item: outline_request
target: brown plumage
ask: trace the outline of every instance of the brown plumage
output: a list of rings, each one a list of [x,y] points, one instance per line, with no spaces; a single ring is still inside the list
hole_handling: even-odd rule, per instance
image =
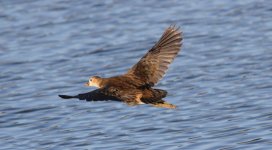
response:
[[[165,90],[157,89],[152,88],[163,76],[166,72],[169,66],[177,55],[182,45],[182,35],[178,28],[174,26],[169,26],[165,31],[157,43],[140,59],[138,63],[133,66],[128,72],[122,75],[117,76],[108,78],[103,78],[96,76],[91,77],[86,85],[98,87],[98,89],[88,93],[80,94],[75,96],[59,95],[61,97],[65,99],[71,98],[75,98],[84,99],[90,101],[107,100],[111,100],[122,101],[130,105],[147,104],[151,104],[157,107],[172,108],[176,108],[176,106],[165,102],[162,98],[166,97],[167,93]]]

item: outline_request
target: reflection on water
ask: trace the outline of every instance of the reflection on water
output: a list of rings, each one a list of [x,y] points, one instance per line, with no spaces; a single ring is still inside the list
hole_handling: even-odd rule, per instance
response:
[[[271,45],[272,38],[271,1],[256,2],[249,0],[229,3],[221,1],[213,2],[200,2],[196,5],[193,1],[171,1],[159,2],[152,0],[147,2],[139,1],[130,2],[126,1],[107,1],[103,2],[55,0],[51,1],[14,0],[12,1],[1,1],[0,18],[0,65],[0,144],[2,149],[106,149],[248,149],[270,149],[272,142],[271,108],[272,104],[271,100],[272,82],[271,78],[272,70],[271,64],[272,56]],[[82,86],[91,75],[101,75],[107,77],[123,73],[137,61],[156,41],[167,26],[174,23],[181,26],[184,33],[184,45],[181,53],[171,66],[167,74],[157,87],[168,90],[169,95],[166,99],[180,108],[176,110],[161,109],[143,105],[135,107],[129,107],[124,104],[110,101],[104,102],[64,101],[57,97],[58,94],[74,94],[87,92],[93,89]]]

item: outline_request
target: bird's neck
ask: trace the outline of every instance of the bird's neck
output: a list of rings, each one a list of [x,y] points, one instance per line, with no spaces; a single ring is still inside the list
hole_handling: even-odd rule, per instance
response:
[[[103,88],[107,86],[108,86],[109,80],[108,78],[100,78],[98,84],[98,88]]]

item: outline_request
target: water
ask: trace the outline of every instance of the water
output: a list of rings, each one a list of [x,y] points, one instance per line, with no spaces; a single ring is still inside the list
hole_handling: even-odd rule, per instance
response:
[[[47,1],[25,0],[1,0],[0,5],[0,109],[0,149],[148,149],[152,150],[163,149],[177,150],[182,149],[271,149],[272,145],[272,48],[272,22],[271,18],[272,8],[272,2],[247,0],[241,1],[169,1],[161,2],[153,0],[149,1],[79,1],[57,0]],[[60,94],[75,94],[87,92],[94,89],[83,86],[90,76],[97,75],[107,77],[123,73],[137,61],[155,42],[169,24],[176,24],[181,27],[184,33],[184,45],[181,52],[157,87],[168,90],[169,94],[166,100],[178,106],[177,110],[160,109],[145,105],[129,107],[122,103],[108,101],[108,102],[65,101],[56,96]]]

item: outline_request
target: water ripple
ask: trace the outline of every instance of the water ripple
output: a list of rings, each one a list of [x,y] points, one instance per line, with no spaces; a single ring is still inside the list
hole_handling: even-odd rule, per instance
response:
[[[196,5],[191,1],[160,1],[154,0],[148,1],[74,1],[62,0],[44,1],[23,0],[19,1],[2,1],[0,13],[1,22],[0,57],[0,141],[1,149],[143,149],[214,149],[223,150],[246,149],[270,149],[272,142],[272,127],[271,123],[272,113],[271,90],[272,92],[271,43],[272,28],[270,1],[257,2],[248,0],[229,3],[222,1],[200,2]],[[107,77],[123,73],[135,63],[150,49],[166,27],[172,24],[176,24],[182,28],[184,36],[184,42],[181,54],[177,56],[163,80],[156,87],[168,90],[169,94],[166,100],[177,105],[178,109],[174,110],[160,109],[145,105],[130,107],[124,104],[110,101],[100,102],[90,102],[73,100],[65,101],[60,99],[56,96],[62,93],[76,94],[94,90],[83,85],[91,75],[99,75]]]

